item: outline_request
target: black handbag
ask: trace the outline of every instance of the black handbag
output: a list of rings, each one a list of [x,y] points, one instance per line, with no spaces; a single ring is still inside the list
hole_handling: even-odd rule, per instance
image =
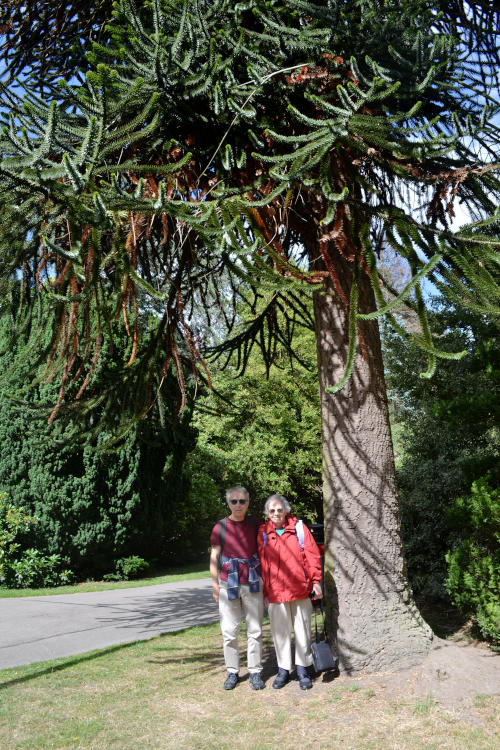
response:
[[[315,639],[311,645],[314,668],[317,673],[321,672],[336,669],[338,662],[332,651],[330,644],[326,639],[326,632],[324,612],[320,602],[320,607],[323,617],[323,638],[321,641],[318,635],[316,615],[316,606],[314,609],[315,633]]]

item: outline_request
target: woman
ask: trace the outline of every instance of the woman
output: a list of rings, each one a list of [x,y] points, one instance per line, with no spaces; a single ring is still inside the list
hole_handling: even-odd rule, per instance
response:
[[[306,690],[313,687],[306,668],[312,664],[311,641],[311,618],[312,608],[311,599],[322,599],[320,553],[309,529],[300,521],[290,514],[291,508],[285,497],[274,493],[267,499],[264,510],[265,516],[270,519],[260,527],[257,541],[264,587],[264,597],[267,601],[271,627],[277,658],[279,670],[272,687],[280,690],[288,681],[292,667],[291,644],[291,627],[295,632],[295,658],[296,670],[301,689]]]

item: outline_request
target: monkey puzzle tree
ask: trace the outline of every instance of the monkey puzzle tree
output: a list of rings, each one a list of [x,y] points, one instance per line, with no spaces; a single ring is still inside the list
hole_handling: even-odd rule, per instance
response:
[[[254,344],[270,366],[276,340],[292,346],[295,326],[312,324],[316,332],[322,408],[327,590],[341,666],[346,670],[400,668],[417,662],[427,653],[432,635],[412,602],[403,564],[391,442],[377,320],[383,313],[398,328],[393,309],[413,292],[422,330],[411,337],[428,354],[430,377],[438,356],[459,356],[438,351],[427,322],[421,284],[426,275],[450,298],[486,312],[498,312],[497,260],[500,182],[497,175],[498,130],[492,122],[499,105],[491,96],[495,70],[490,35],[476,34],[473,56],[460,40],[457,24],[426,0],[283,1],[157,0],[141,7],[121,0],[108,28],[109,44],[94,46],[85,83],[63,87],[51,104],[25,85],[22,97],[3,87],[4,104],[12,110],[2,138],[0,201],[2,205],[2,277],[22,273],[25,283],[21,319],[30,314],[39,295],[51,295],[53,339],[46,354],[49,377],[60,373],[61,387],[53,417],[67,399],[96,423],[106,414],[146,417],[151,402],[162,399],[164,374],[173,366],[183,393],[185,367],[207,374],[206,354],[225,358],[236,354],[243,369]],[[84,396],[114,319],[121,316],[131,344],[117,381],[90,399]],[[380,237],[409,262],[413,279],[389,305],[384,300],[376,257]],[[473,221],[454,232],[450,222],[457,204],[464,204]],[[222,344],[213,338],[210,325],[226,329]],[[314,293],[314,321],[310,320],[307,296]]]

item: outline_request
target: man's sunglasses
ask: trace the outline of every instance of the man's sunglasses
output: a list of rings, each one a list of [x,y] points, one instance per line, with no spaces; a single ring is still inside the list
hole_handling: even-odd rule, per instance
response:
[[[230,504],[234,505],[238,504],[243,505],[247,503],[248,501],[248,499],[244,499],[241,498],[237,499],[230,499]]]

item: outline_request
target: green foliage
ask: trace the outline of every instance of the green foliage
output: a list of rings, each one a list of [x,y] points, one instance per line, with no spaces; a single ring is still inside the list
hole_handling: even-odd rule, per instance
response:
[[[143,574],[147,572],[150,566],[149,563],[139,556],[135,555],[117,560],[116,567],[117,571],[122,574],[124,579],[132,579],[140,577]]]
[[[150,564],[140,556],[136,555],[133,555],[126,558],[123,558],[116,561],[116,572],[105,574],[102,577],[103,581],[117,581],[128,580],[141,577],[144,574],[148,572],[150,568]]]
[[[10,564],[3,581],[8,588],[42,588],[67,584],[72,582],[74,576],[71,570],[62,568],[62,557],[57,554],[46,555],[36,549],[31,548],[23,551],[21,556]]]
[[[421,361],[416,350],[409,350],[402,340],[386,331],[384,335],[386,374],[398,437],[397,476],[400,495],[403,537],[410,581],[415,592],[421,596],[447,598],[444,583],[447,573],[445,554],[457,542],[457,532],[450,522],[448,511],[459,497],[467,494],[472,483],[488,472],[497,482],[500,449],[498,428],[500,359],[495,325],[483,316],[462,311],[453,306],[436,307],[431,317],[433,328],[440,333],[441,346],[453,349],[463,346],[468,352],[461,362],[449,362],[442,366],[431,381],[424,381],[418,377]]]
[[[470,496],[457,498],[448,512],[449,523],[456,529],[460,540],[446,556],[448,567],[448,576],[445,583],[453,602],[465,613],[474,617],[483,636],[500,646],[500,490],[491,487],[487,477],[483,477],[472,484],[472,490]]]
[[[146,424],[135,427],[120,446],[111,452],[101,450],[90,442],[83,446],[61,445],[40,418],[35,419],[32,412],[19,408],[14,410],[0,398],[0,414],[3,406],[3,421],[0,425],[0,444],[10,444],[16,453],[4,454],[0,464],[0,483],[38,517],[37,545],[53,554],[58,552],[79,578],[98,576],[115,567],[115,561],[134,554],[168,563],[198,560],[203,556],[209,523],[204,527],[195,525],[194,508],[187,508],[183,500],[189,487],[183,464],[186,453],[193,445],[193,433],[187,422],[161,434]],[[185,524],[196,529],[191,542],[185,550],[175,519],[180,514],[185,514]],[[40,456],[36,450],[40,440],[40,434],[44,434],[44,453]]]
[[[23,508],[17,507],[11,502],[8,499],[7,493],[1,491],[0,496],[0,581],[4,581],[8,578],[10,569],[17,557],[21,554],[22,546],[30,536],[37,523],[37,519],[26,512]]]
[[[244,375],[238,378],[234,369],[230,367],[225,371],[213,371],[214,393],[200,399],[194,421],[199,433],[196,447],[189,457],[189,466],[203,497],[223,498],[226,487],[238,484],[247,486],[251,495],[250,513],[261,516],[265,500],[273,492],[284,494],[291,502],[294,513],[311,520],[322,519],[321,480],[321,424],[317,380],[315,342],[312,332],[305,330],[296,333],[296,353],[309,369],[298,363],[290,363],[283,348],[276,351],[275,363],[268,376],[256,353],[251,355]],[[221,517],[225,512],[225,504],[219,508]]]
[[[45,555],[39,550],[28,546],[33,540],[35,531],[39,525],[39,519],[27,513],[24,508],[18,507],[8,501],[7,493],[0,493],[0,582],[9,588],[46,587],[60,585],[71,582],[73,575],[69,569],[62,569],[62,560],[59,554]]]

